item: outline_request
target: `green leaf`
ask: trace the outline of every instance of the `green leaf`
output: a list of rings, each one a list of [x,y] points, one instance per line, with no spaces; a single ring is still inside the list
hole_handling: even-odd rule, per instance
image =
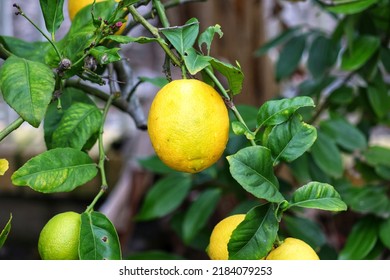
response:
[[[390,49],[382,47],[380,50],[380,56],[382,63],[385,68],[387,72],[390,72]]]
[[[317,164],[320,169],[329,175],[336,178],[341,177],[343,172],[343,166],[341,154],[339,150],[336,145],[335,141],[320,130],[317,130],[317,139],[311,148],[311,153],[313,157],[314,162]]]
[[[290,76],[297,68],[301,60],[306,44],[306,40],[307,36],[306,34],[301,34],[303,35],[298,35],[290,39],[284,46],[279,55],[278,59],[276,63],[276,80],[279,81]]]
[[[31,61],[14,56],[8,58],[0,69],[0,91],[2,92],[4,99],[22,118],[33,126],[38,127],[45,114],[47,107],[51,100],[55,85],[54,75],[51,69],[44,64],[37,62]]]
[[[299,157],[311,147],[315,141],[317,136],[317,132],[315,127],[305,123],[301,121],[301,117],[296,115],[289,120],[289,121],[273,127],[272,131],[270,132],[266,146],[270,149],[274,158],[274,166],[277,161],[282,160],[289,162],[293,161]]]
[[[191,48],[186,51],[185,57],[184,55],[183,59],[184,57],[184,62],[187,68],[191,75],[194,75],[210,65],[210,60],[213,58],[206,56],[205,56],[198,54],[194,48]]]
[[[260,107],[257,115],[257,119],[258,127],[261,127],[265,125],[269,126],[273,125],[277,125],[282,123],[288,120],[299,108],[306,107],[315,107],[312,97],[302,96],[296,96],[298,97],[279,99],[281,100],[271,100],[267,101]]]
[[[11,178],[14,185],[19,186],[28,186],[36,191],[45,193],[64,192],[68,192],[89,181],[95,177],[97,173],[96,165],[88,155],[78,150],[70,148],[58,148],[56,149],[50,150],[36,156],[27,161],[23,166],[13,173]]]
[[[389,207],[390,203],[388,198],[386,194],[386,188],[377,186],[367,186],[359,188],[352,186],[347,189],[342,191],[341,195],[343,199],[348,205],[350,209],[356,212],[366,214],[371,213],[380,216],[384,216],[388,215]]]
[[[352,230],[349,234],[345,245],[341,251],[338,258],[341,260],[360,260],[366,257],[374,247],[377,241],[378,237],[378,221],[374,218],[368,216],[358,221],[353,227]]]
[[[214,25],[216,26],[210,26],[202,33],[200,35],[198,39],[198,46],[201,51],[204,43],[206,46],[207,51],[207,55],[210,55],[211,45],[212,42],[216,33],[220,36],[219,37],[220,39],[223,35],[223,33],[219,24]]]
[[[338,48],[331,39],[321,35],[315,38],[312,43],[309,51],[309,55],[307,64],[310,72],[314,77],[318,77],[324,75],[331,67],[336,61],[338,53]]]
[[[80,244],[79,245],[79,256],[81,260],[121,260],[121,249],[118,236],[115,228],[109,219],[104,214],[94,211],[92,212],[85,212],[81,214]]]
[[[153,77],[155,78],[147,77],[138,77],[139,80],[143,82],[147,82],[150,83],[155,86],[161,88],[167,84],[168,84],[168,81],[166,77]]]
[[[86,93],[76,88],[66,87],[63,91],[60,97],[61,103],[61,109],[57,109],[57,102],[52,102],[48,107],[43,124],[44,132],[44,137],[47,148],[49,149],[53,148],[52,141],[52,137],[54,132],[57,128],[64,114],[71,105],[77,102],[81,102],[86,104],[95,105],[95,104],[89,97]]]
[[[208,189],[199,195],[199,196],[191,205],[185,215],[182,227],[183,238],[185,243],[188,244],[192,241],[199,232],[205,225],[208,220],[213,213],[221,197],[221,191],[218,189]]]
[[[245,218],[232,233],[228,245],[229,259],[236,260],[258,260],[266,256],[271,249],[276,238],[279,227],[279,223],[275,215],[274,204],[266,204],[264,205],[258,206],[252,209],[246,214]]]
[[[358,69],[363,66],[378,49],[380,46],[380,38],[372,36],[366,35],[358,36],[352,43],[344,52],[342,55],[341,64],[341,69],[347,71],[354,71]]]
[[[386,85],[382,86],[373,84],[369,84],[367,88],[367,92],[369,101],[372,108],[378,118],[382,118],[386,117],[389,113],[390,109],[390,98],[389,89]]]
[[[326,237],[319,225],[315,222],[306,218],[300,217],[294,217],[285,215],[283,218],[283,222],[285,223],[286,229],[290,236],[296,238],[300,239],[304,241],[310,245],[314,249],[321,247],[326,244]]]
[[[102,46],[98,46],[96,47],[95,47],[90,50],[90,54],[97,60],[100,65],[103,65],[111,63],[117,61],[121,60],[121,57],[119,53],[120,48],[109,48]]]
[[[278,191],[279,183],[273,171],[273,163],[270,150],[268,148],[260,146],[250,146],[252,147],[247,147],[240,150],[235,154],[227,157],[230,167],[229,167],[232,177],[248,192],[258,198],[262,198],[272,202],[282,202],[284,199],[283,195]]]
[[[1,249],[5,242],[11,229],[12,214],[10,214],[10,217],[8,221],[3,229],[0,234],[0,249]]]
[[[211,61],[210,59],[210,63],[214,69],[221,73],[224,77],[226,77],[229,87],[229,89],[233,95],[236,95],[240,93],[242,89],[243,79],[244,81],[244,75],[239,64],[236,65],[238,66],[234,66],[228,63],[223,62],[213,57]]]
[[[300,32],[301,27],[295,27],[293,28],[289,28],[267,42],[258,49],[255,52],[255,56],[261,56],[268,52],[269,50],[278,46],[284,43],[293,37],[299,30]]]
[[[330,99],[328,99],[330,103],[340,105],[346,105],[350,103],[354,100],[355,96],[354,89],[350,87],[346,86],[341,86],[330,93],[329,98]]]
[[[157,183],[152,186],[150,190],[147,194],[140,210],[136,217],[139,220],[149,220],[165,216],[175,210],[183,202],[191,188],[191,178],[186,174],[176,173],[159,180]]]
[[[360,130],[343,118],[339,117],[340,118],[331,119],[321,122],[320,126],[322,131],[328,135],[339,145],[343,148],[351,152],[366,149],[367,145],[367,141],[364,134]]]
[[[333,4],[326,7],[327,10],[334,13],[343,14],[347,14],[347,15],[359,13],[367,9],[371,6],[377,3],[380,0],[352,0],[350,1],[343,1],[347,3],[336,3],[334,6]]]
[[[333,186],[325,183],[314,182],[310,182],[294,191],[290,202],[288,208],[295,207],[311,208],[324,210],[331,211],[345,211],[347,208],[347,206],[342,200],[339,193],[335,190]]]
[[[135,37],[119,35],[110,35],[103,38],[106,40],[111,40],[118,43],[123,44],[134,43],[132,42],[143,44],[154,42],[157,42],[158,40],[157,38],[143,37],[145,36]]]
[[[187,50],[191,48],[194,44],[198,35],[199,31],[199,21],[195,18],[191,18],[193,19],[188,20],[185,25],[176,27],[171,27],[159,30],[165,35],[168,40],[179,53],[184,56]]]
[[[390,167],[390,160],[389,162],[390,154],[390,148],[379,146],[373,145],[375,146],[370,146],[364,154],[367,163],[373,166],[379,165],[383,165],[387,167]]]
[[[65,112],[52,136],[52,148],[60,148],[69,147],[81,150],[91,137],[98,132],[102,123],[102,112],[94,105],[83,103],[74,103]]]
[[[7,36],[0,36],[0,42],[4,47],[4,48],[16,56],[19,57],[38,62],[50,64],[50,61],[46,61],[47,54],[52,47],[50,43],[46,41],[42,42],[41,41],[35,42],[31,42],[25,41],[15,37]]]
[[[379,237],[382,243],[389,249],[390,249],[390,219],[385,219],[387,220],[382,221],[379,228]]]
[[[48,32],[54,34],[59,28],[64,19],[63,12],[63,10],[64,0],[40,0],[40,4],[42,12],[42,13],[44,17],[46,28]]]

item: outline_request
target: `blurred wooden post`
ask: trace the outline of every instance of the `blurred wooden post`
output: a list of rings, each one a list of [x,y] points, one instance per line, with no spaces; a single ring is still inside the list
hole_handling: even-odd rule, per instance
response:
[[[193,3],[169,10],[169,16],[171,20],[171,25],[183,25],[189,18],[196,17],[200,22],[200,33],[209,26],[217,24],[221,26],[224,35],[221,39],[215,38],[212,47],[211,54],[219,59],[228,61],[234,65],[237,60],[242,67],[245,77],[242,94],[235,97],[236,103],[259,105],[274,96],[275,88],[273,74],[270,63],[266,57],[258,58],[254,56],[254,51],[264,42],[265,34],[265,21],[263,17],[263,1],[257,0],[208,0],[207,2]]]

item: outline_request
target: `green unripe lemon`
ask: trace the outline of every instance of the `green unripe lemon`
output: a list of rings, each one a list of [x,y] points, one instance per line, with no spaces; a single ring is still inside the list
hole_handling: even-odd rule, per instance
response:
[[[41,231],[38,242],[38,250],[40,255],[43,260],[75,260],[79,259],[78,249],[80,240],[79,238],[81,222],[81,215],[74,212],[65,212],[56,215],[50,219]]]

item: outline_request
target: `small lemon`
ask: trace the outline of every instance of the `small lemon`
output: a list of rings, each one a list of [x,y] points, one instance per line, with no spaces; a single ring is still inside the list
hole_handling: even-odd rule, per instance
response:
[[[56,215],[50,219],[41,231],[38,242],[38,250],[40,255],[43,260],[74,260],[79,259],[78,251],[81,220],[80,214],[73,212],[65,212]]]
[[[319,260],[319,258],[315,251],[306,243],[299,239],[289,237],[285,239],[281,245],[271,251],[266,258],[266,260]]]
[[[228,260],[229,258],[228,247],[228,243],[233,232],[236,228],[245,218],[245,214],[237,214],[228,217],[220,221],[214,228],[210,236],[210,240],[207,252],[211,260]]]
[[[221,156],[226,146],[228,140],[229,126],[229,118],[227,109],[222,98],[214,88],[204,82],[194,79],[184,79],[173,81],[164,86],[156,95],[151,105],[148,118],[148,131],[152,145],[160,159],[168,166],[178,171],[193,173],[199,172],[209,167],[217,161]]]

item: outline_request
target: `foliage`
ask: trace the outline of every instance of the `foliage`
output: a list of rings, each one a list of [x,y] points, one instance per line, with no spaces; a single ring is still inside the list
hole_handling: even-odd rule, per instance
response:
[[[224,98],[231,112],[231,135],[223,158],[216,164],[203,172],[192,175],[179,173],[166,167],[155,157],[141,161],[142,165],[162,176],[147,193],[137,216],[137,222],[166,217],[171,220],[175,232],[186,245],[205,250],[208,244],[196,242],[206,229],[216,208],[228,196],[233,194],[237,201],[237,212],[246,213],[246,218],[233,233],[228,246],[230,259],[261,259],[286,232],[303,236],[319,250],[327,245],[321,229],[315,222],[304,219],[302,214],[309,208],[317,213],[345,211],[348,205],[351,210],[366,215],[365,219],[355,225],[338,258],[367,258],[377,245],[384,249],[389,243],[389,227],[387,219],[390,209],[385,181],[389,178],[389,164],[385,156],[389,148],[368,146],[369,129],[379,124],[388,125],[390,103],[385,75],[390,69],[388,42],[389,1],[356,1],[329,7],[320,1],[313,1],[336,18],[339,24],[331,35],[317,29],[297,27],[287,30],[257,51],[257,56],[277,46],[281,46],[275,76],[278,81],[289,80],[307,54],[308,79],[299,85],[297,97],[290,98],[281,97],[266,102],[258,108],[247,106],[235,106],[233,97],[241,92],[244,74],[239,65],[232,65],[209,55],[214,37],[223,35],[221,25],[212,26],[200,33],[198,19],[190,19],[181,26],[170,27],[161,1],[153,0],[153,12],[159,17],[163,28],[152,26],[136,9],[150,1],[124,0],[117,3],[113,0],[96,3],[77,14],[70,29],[63,39],[56,41],[55,34],[63,20],[63,1],[40,1],[47,29],[52,34],[45,43],[32,43],[6,36],[0,36],[0,54],[5,61],[0,70],[0,89],[5,101],[21,116],[0,134],[0,141],[26,121],[36,128],[43,122],[47,151],[31,159],[11,175],[13,184],[27,186],[36,191],[48,193],[71,191],[83,185],[99,174],[102,184],[99,192],[82,215],[80,251],[80,259],[117,259],[122,257],[116,230],[106,216],[94,210],[96,203],[105,193],[108,187],[104,166],[106,157],[103,145],[103,126],[110,106],[118,106],[118,100],[127,104],[120,109],[136,118],[134,110],[126,109],[134,96],[128,94],[137,89],[119,93],[115,89],[114,81],[109,80],[111,92],[97,94],[104,102],[104,108],[99,108],[87,95],[97,93],[82,83],[71,83],[69,78],[76,77],[100,85],[105,84],[104,70],[112,77],[114,63],[121,63],[121,43],[157,43],[166,54],[169,66],[163,65],[167,81],[171,79],[170,66],[176,66],[181,69],[183,77],[196,75],[215,87]],[[124,35],[115,35],[117,21],[123,22],[128,15],[134,20],[128,24],[127,32],[137,21],[154,36],[134,38]],[[364,178],[363,187],[357,188],[342,176],[348,171],[343,160],[347,155],[354,160],[354,166]],[[285,183],[278,171],[287,165],[295,178],[293,183]],[[88,151],[96,143],[99,148],[99,161],[95,164]],[[362,115],[356,123],[351,123],[348,116],[357,112]],[[370,240],[360,242],[365,233],[370,235]],[[369,225],[375,215],[377,222],[374,228]],[[353,78],[359,78],[364,83],[353,84]],[[21,8],[16,6],[20,15],[27,18]],[[226,81],[227,90],[217,76]],[[7,235],[2,233],[0,241],[4,241]],[[152,81],[144,77],[139,81]]]

